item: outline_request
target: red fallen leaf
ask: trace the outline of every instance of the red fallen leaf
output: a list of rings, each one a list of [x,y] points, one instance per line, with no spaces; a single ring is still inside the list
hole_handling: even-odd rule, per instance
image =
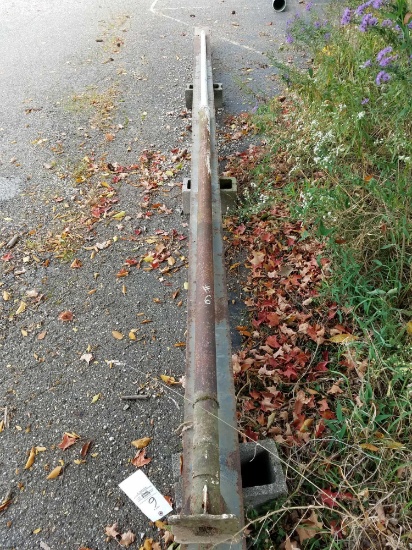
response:
[[[259,399],[261,396],[260,392],[253,390],[252,390],[249,395],[254,399]]]
[[[317,401],[318,405],[320,405],[319,410],[321,412],[323,412],[329,409],[330,409],[329,405],[326,399],[321,399],[323,400]]]
[[[10,261],[13,257],[12,253],[10,252],[9,252],[5,254],[0,258],[4,261]]]
[[[92,440],[88,441],[83,445],[80,453],[82,458],[85,458],[86,456],[89,451],[92,441],[90,441]]]
[[[290,380],[291,379],[297,379],[298,377],[296,370],[292,367],[288,366],[286,370],[284,371],[278,371],[279,373],[280,374],[286,377]]]
[[[173,506],[173,501],[171,497],[170,496],[164,495],[165,500],[172,506]]]
[[[278,342],[277,337],[278,336],[272,335],[267,338],[265,343],[271,347],[277,349],[281,347],[281,344]]]
[[[64,322],[73,320],[73,313],[70,311],[66,310],[66,311],[61,312],[58,317],[58,319]]]
[[[330,489],[321,489],[320,492],[320,496],[323,503],[327,506],[331,508],[334,508],[337,504],[337,498],[339,494],[339,492],[334,492]]]
[[[331,420],[336,418],[336,417],[335,413],[330,410],[325,410],[325,411],[320,413],[321,417],[327,420]]]
[[[245,431],[245,435],[247,439],[247,440],[251,440],[256,441],[258,440],[258,434],[250,429],[251,428],[247,428]]]
[[[243,406],[245,411],[248,411],[256,409],[256,407],[253,403],[252,400],[246,400]]]
[[[130,266],[135,266],[139,264],[137,263],[139,263],[137,259],[133,258],[129,258],[125,260],[125,264],[126,263]]]
[[[59,449],[65,450],[75,444],[78,438],[79,437],[73,437],[67,433],[64,433],[63,438],[61,442],[58,446]]]
[[[280,316],[276,313],[269,313],[266,318],[267,320],[267,324],[271,327],[275,327],[279,325],[280,321]]]
[[[318,438],[321,436],[326,429],[326,427],[322,419],[317,425],[316,423],[315,432],[315,437]]]
[[[323,372],[328,371],[327,366],[329,362],[330,361],[321,361],[315,366],[313,370],[317,372]]]
[[[145,456],[146,450],[146,449],[143,449],[139,450],[134,458],[131,462],[136,467],[141,467],[151,462],[152,458],[147,457]]]
[[[129,271],[125,268],[122,268],[116,275],[117,278],[125,277],[129,275]]]
[[[332,535],[340,539],[343,539],[344,537],[342,526],[342,522],[336,520],[332,520],[330,521],[331,533]]]
[[[306,331],[306,333],[310,338],[316,342],[317,340],[317,333],[315,329],[315,328],[310,325],[309,325]]]

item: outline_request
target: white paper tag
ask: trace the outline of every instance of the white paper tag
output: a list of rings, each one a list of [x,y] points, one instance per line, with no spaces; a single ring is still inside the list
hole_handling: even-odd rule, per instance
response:
[[[159,520],[172,511],[172,507],[170,505],[142,471],[140,469],[118,485],[121,489],[151,521]]]

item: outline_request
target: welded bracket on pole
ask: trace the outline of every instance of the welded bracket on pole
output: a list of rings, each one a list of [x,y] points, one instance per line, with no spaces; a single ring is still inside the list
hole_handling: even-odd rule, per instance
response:
[[[182,505],[179,514],[168,518],[175,540],[191,550],[213,546],[219,549],[241,550],[245,548],[242,532],[244,518],[235,395],[232,370],[227,291],[225,273],[216,133],[214,92],[211,57],[210,34],[208,30],[197,28],[195,32],[194,45],[195,54],[192,120],[193,141],[190,204],[189,277],[187,356],[185,401],[185,422],[189,428],[183,432]]]

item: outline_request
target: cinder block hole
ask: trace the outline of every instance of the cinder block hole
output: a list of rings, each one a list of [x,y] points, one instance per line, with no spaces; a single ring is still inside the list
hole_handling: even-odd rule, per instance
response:
[[[249,456],[247,460],[242,460],[241,464],[242,488],[266,485],[269,485],[275,482],[275,477],[269,453],[266,449],[261,448],[257,448],[254,458]]]
[[[228,190],[232,189],[232,179],[230,178],[219,178],[219,183],[221,191],[222,190]]]
[[[221,190],[231,190],[233,187],[233,183],[231,178],[219,178],[219,185]],[[187,179],[187,189],[190,190],[191,188],[191,179]]]

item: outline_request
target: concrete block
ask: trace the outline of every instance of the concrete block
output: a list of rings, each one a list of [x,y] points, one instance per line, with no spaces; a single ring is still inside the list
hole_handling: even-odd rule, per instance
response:
[[[287,494],[287,488],[284,474],[281,466],[275,442],[271,439],[264,439],[256,443],[252,442],[240,443],[240,450],[242,483],[244,503],[245,507],[250,507],[255,508],[260,506]]]
[[[275,442],[271,439],[264,439],[256,443],[252,442],[242,443],[239,445],[240,453],[243,499],[245,508],[255,508],[268,503],[281,497],[287,495],[287,487],[285,478],[278,455]],[[180,468],[181,454],[179,453],[172,456],[172,469],[174,481],[175,497],[175,508],[179,514],[182,506],[182,489]]]
[[[185,90],[185,101],[186,109],[190,110],[192,109],[193,99],[193,84],[187,84]]]
[[[237,193],[237,183],[236,178],[228,177],[223,177],[219,179],[222,214],[225,214],[233,208],[235,204]],[[183,214],[190,215],[190,196],[191,178],[184,178],[182,189],[182,198]]]
[[[222,83],[214,83],[213,85],[214,93],[214,97],[215,109],[219,109],[223,107],[223,87]],[[187,84],[185,90],[185,104],[187,109],[191,110],[193,102],[193,84]]]
[[[183,494],[181,470],[182,453],[176,453],[172,455],[172,469],[174,484],[174,501],[175,509],[179,515],[182,508],[183,498]]]

